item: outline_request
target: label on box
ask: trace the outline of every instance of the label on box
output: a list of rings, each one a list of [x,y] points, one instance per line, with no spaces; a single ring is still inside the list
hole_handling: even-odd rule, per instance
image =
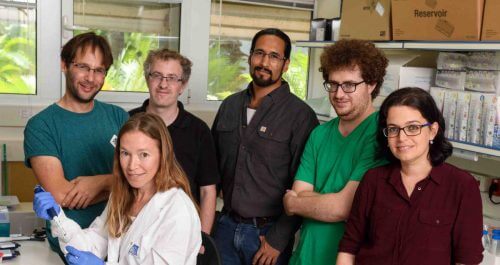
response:
[[[375,8],[376,12],[380,15],[378,16],[383,16],[385,11],[385,10],[381,3],[379,2],[378,1]]]

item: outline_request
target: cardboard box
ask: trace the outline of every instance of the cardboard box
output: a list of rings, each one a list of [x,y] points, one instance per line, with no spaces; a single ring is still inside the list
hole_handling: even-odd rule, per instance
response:
[[[500,10],[500,0],[486,0],[484,12],[482,32],[481,36],[481,40],[486,41],[500,41],[500,20],[497,16]]]
[[[394,40],[415,40],[476,41],[480,39],[482,17],[484,0],[392,0],[392,36]]]
[[[372,40],[391,40],[390,23],[390,15],[391,11],[390,4],[390,0],[351,0],[342,2],[342,9],[340,31],[340,38]]]

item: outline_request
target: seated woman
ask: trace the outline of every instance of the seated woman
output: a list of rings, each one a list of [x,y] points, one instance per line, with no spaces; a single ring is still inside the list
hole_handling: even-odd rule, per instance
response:
[[[482,203],[477,183],[469,173],[443,162],[452,154],[452,146],[444,137],[445,122],[431,95],[420,88],[404,88],[391,93],[382,104],[379,115],[379,132],[377,138],[382,154],[386,156],[391,163],[368,171],[357,189],[344,235],[340,243],[337,265],[352,264],[403,264],[407,265],[460,264],[477,264],[481,262],[483,249],[481,244],[482,226]]]
[[[57,213],[62,229],[52,221],[53,229],[53,236],[59,238],[59,242],[69,264],[104,264],[104,260],[107,256],[107,264],[196,264],[196,259],[201,243],[201,228],[197,209],[190,194],[189,182],[175,158],[171,140],[164,122],[157,115],[144,113],[136,115],[126,122],[120,131],[115,151],[113,177],[114,181],[108,205],[100,216],[96,218],[89,228],[82,230],[77,223],[66,217],[49,192],[35,193],[34,209],[39,217],[50,220],[47,210],[53,207]]]

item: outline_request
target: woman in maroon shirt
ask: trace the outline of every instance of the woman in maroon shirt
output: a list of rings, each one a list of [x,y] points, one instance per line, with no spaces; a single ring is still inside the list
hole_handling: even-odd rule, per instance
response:
[[[445,122],[441,113],[429,93],[419,88],[404,88],[391,93],[382,104],[379,115],[379,133],[377,139],[381,148],[381,154],[386,156],[391,163],[385,166],[373,169],[367,172],[356,193],[344,236],[340,244],[337,265],[352,264],[403,264],[407,265],[460,264],[479,264],[482,259],[482,207],[480,193],[476,182],[470,174],[444,162],[452,154],[452,146],[444,137]]]

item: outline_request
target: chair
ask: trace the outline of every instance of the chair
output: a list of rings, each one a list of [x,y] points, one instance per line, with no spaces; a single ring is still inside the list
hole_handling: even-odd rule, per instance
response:
[[[210,237],[211,236],[202,231],[202,244],[205,248],[205,250],[204,254],[198,254],[197,259],[197,265],[221,265],[221,258],[216,246],[214,239]]]

